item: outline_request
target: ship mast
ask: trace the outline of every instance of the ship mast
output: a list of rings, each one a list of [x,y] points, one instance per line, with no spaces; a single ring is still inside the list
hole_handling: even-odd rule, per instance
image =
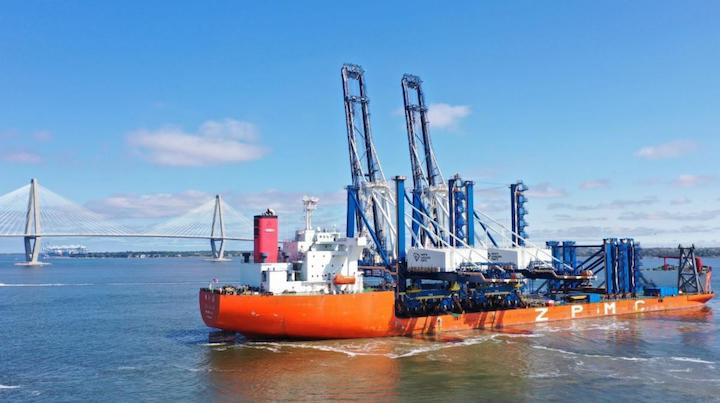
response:
[[[319,203],[319,198],[315,197],[311,197],[306,195],[307,196],[303,196],[303,200],[305,215],[305,230],[307,231],[312,229],[312,216],[313,212],[317,207],[318,201]]]

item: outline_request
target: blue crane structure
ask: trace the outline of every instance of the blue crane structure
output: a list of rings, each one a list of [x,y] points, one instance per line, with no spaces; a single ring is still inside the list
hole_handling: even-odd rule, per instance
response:
[[[423,245],[429,242],[438,247],[437,239],[448,239],[446,231],[449,227],[449,213],[445,208],[448,202],[448,194],[444,184],[444,180],[436,159],[432,145],[429,130],[428,112],[422,87],[422,80],[417,75],[404,74],[401,81],[402,89],[413,184],[412,193],[412,200],[413,212],[411,242],[413,246]],[[423,226],[427,223],[432,227],[432,234]]]
[[[524,193],[529,189],[520,179],[515,183],[510,185],[511,203],[511,228],[512,246],[525,246],[527,235],[525,229],[528,225],[525,218],[528,212],[525,206],[527,199]]]
[[[480,225],[485,235],[492,245],[498,246],[488,227],[481,219],[474,207],[474,182],[464,181],[457,175],[447,180],[447,187],[435,155],[429,130],[428,109],[420,77],[410,74],[404,74],[401,80],[413,185],[411,202],[412,212],[411,245],[418,246],[429,243],[437,247],[444,243],[455,245],[465,244],[472,247],[475,243],[476,235],[474,228],[475,220]]]
[[[356,227],[359,233],[370,236],[374,242],[371,249],[371,259],[379,258],[386,262],[395,255],[394,242],[390,233],[394,231],[392,226],[393,202],[390,188],[382,170],[374,145],[370,121],[369,101],[363,67],[353,64],[343,64],[341,72],[352,184],[348,189],[348,205],[354,207],[348,211],[347,224],[348,237]]]
[[[527,186],[520,179],[510,185],[510,224],[509,228],[475,208],[474,183],[463,179],[457,174],[445,181],[437,161],[430,134],[429,110],[420,77],[409,74],[403,75],[401,81],[413,187],[405,193],[405,177],[395,176],[393,193],[382,172],[371,134],[369,108],[363,69],[356,65],[343,65],[342,73],[352,184],[348,188],[347,237],[356,236],[356,230],[371,239],[378,259],[365,269],[374,275],[380,261],[391,272],[398,296],[398,314],[410,316],[438,312],[511,308],[533,304],[535,300],[580,301],[596,302],[603,298],[626,298],[654,292],[672,294],[673,290],[660,290],[647,283],[640,271],[641,248],[632,238],[605,238],[601,245],[579,245],[572,241],[548,241],[544,248],[529,242],[527,231]],[[417,260],[436,248],[462,261],[451,271],[418,269]],[[679,274],[677,289],[695,291],[701,287],[689,263],[688,268]],[[405,233],[406,226],[410,231],[410,244],[415,267],[408,269]],[[505,238],[506,246],[499,246],[491,232]],[[520,267],[520,259],[511,256],[529,256],[531,260]],[[480,226],[484,239],[474,230],[476,222]],[[385,194],[380,198],[375,190],[382,188]],[[514,260],[504,261],[506,255]]]

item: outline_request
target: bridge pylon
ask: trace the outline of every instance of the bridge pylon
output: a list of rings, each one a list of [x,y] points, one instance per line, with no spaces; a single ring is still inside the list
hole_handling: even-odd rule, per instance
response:
[[[224,254],[225,232],[225,227],[223,219],[222,203],[222,199],[220,195],[216,195],[215,200],[215,204],[213,214],[210,241],[212,252],[212,257],[211,261],[218,262],[229,261],[230,259],[226,258]]]
[[[39,187],[37,180],[33,178],[30,183],[26,214],[24,238],[25,254],[25,262],[19,265],[35,266],[44,265],[48,263],[40,262],[39,258],[41,247],[41,236],[42,232],[40,208]]]

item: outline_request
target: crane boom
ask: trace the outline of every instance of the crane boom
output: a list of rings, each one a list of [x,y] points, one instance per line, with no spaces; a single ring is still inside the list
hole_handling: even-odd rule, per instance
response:
[[[350,149],[351,170],[353,177],[353,183],[357,185],[364,180],[371,182],[381,181],[385,180],[374,146],[370,123],[369,103],[364,76],[364,71],[361,66],[352,64],[344,64],[341,71],[343,86],[348,142]],[[362,126],[357,127],[358,113]]]
[[[422,89],[422,81],[419,76],[405,74],[402,79],[402,85],[408,138],[410,149],[414,184],[414,188],[434,187],[445,183],[436,161],[429,131],[429,123],[427,117],[428,109],[425,104],[424,93]],[[422,154],[420,154],[417,145],[418,140],[420,142]],[[423,163],[421,166],[420,155],[423,155]]]
[[[374,236],[380,241],[382,249],[386,248],[387,227],[391,224],[387,217],[389,213],[388,198],[389,189],[375,149],[370,122],[369,102],[363,68],[354,64],[344,64],[341,70],[351,174],[353,186],[359,191],[359,209],[355,221],[360,234],[367,230],[374,231]],[[373,228],[366,228],[360,214],[364,214],[368,222],[372,223]]]
[[[426,240],[439,237],[444,239],[447,228],[447,211],[443,210],[447,203],[447,190],[444,185],[444,180],[436,160],[429,131],[428,112],[422,88],[422,81],[417,75],[405,74],[402,78],[401,83],[403,95],[408,141],[413,179],[413,202],[414,208],[412,245],[424,244]],[[426,213],[431,219],[436,237],[427,236],[426,230],[421,231],[425,221],[422,212]]]

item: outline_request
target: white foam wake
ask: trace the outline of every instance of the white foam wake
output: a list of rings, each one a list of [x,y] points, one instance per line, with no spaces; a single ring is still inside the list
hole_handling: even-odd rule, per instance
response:
[[[715,364],[715,362],[703,360],[698,358],[690,357],[677,357],[673,356],[669,357],[636,357],[616,356],[600,354],[579,353],[540,345],[533,345],[531,348],[559,353],[564,355],[588,357],[591,358],[601,358],[613,360],[634,361],[654,361],[667,360],[703,364]]]
[[[533,345],[532,348],[542,350],[554,352],[559,353],[565,355],[576,356],[580,356],[592,358],[604,358],[612,360],[639,361],[650,361],[656,358],[635,357],[617,356],[598,354],[579,353],[540,345]]]
[[[705,364],[715,364],[715,362],[703,360],[698,358],[688,357],[670,357],[670,359],[676,361],[687,362]]]
[[[398,343],[398,339],[383,341],[348,342],[328,344],[324,342],[251,342],[239,345],[240,348],[250,348],[266,350],[275,353],[280,353],[286,349],[306,349],[343,354],[349,357],[364,356],[382,356],[392,359],[406,358],[422,354],[430,353],[450,348],[469,346],[486,342],[502,342],[505,337],[534,337],[534,335],[521,335],[487,334],[483,335],[461,338],[450,341],[431,341],[409,339],[405,342]]]

